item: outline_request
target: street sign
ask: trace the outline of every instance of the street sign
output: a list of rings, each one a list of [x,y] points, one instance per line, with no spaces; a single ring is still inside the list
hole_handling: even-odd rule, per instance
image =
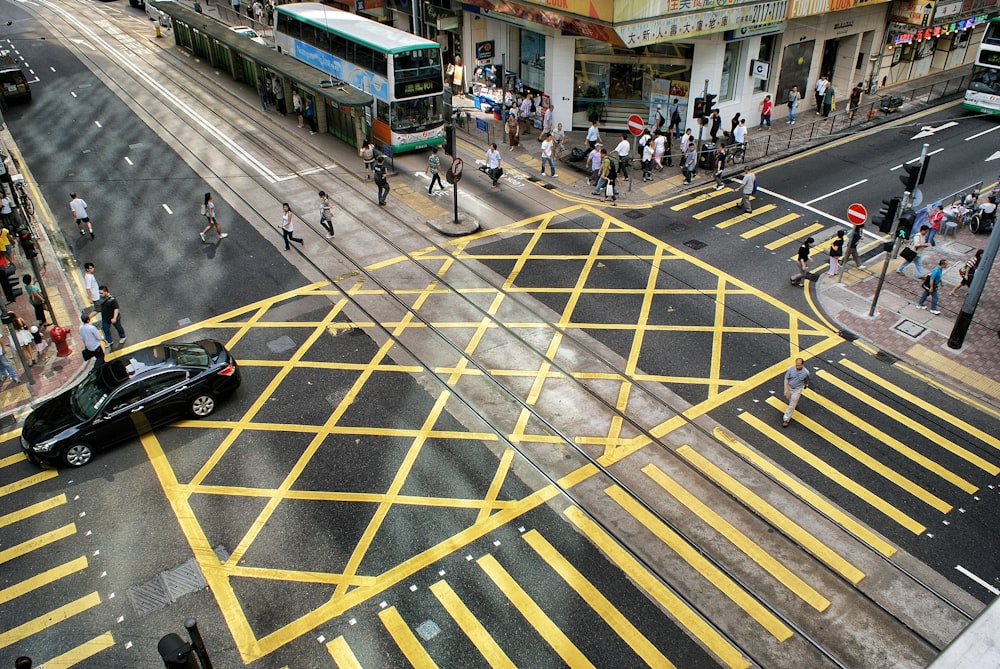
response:
[[[865,207],[859,203],[854,203],[849,206],[847,214],[849,222],[855,225],[861,225],[865,223],[867,219],[867,212]]]
[[[628,128],[632,135],[638,136],[642,134],[644,129],[644,123],[642,119],[639,115],[633,114],[628,119]]]

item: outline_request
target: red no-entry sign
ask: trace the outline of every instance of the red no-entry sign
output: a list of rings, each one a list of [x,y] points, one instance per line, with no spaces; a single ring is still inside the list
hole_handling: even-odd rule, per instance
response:
[[[634,114],[628,118],[628,128],[631,133],[636,136],[643,134],[644,124],[642,118],[638,115]]]
[[[867,212],[865,207],[859,203],[854,203],[849,206],[847,214],[849,222],[855,225],[861,225],[865,223],[867,219]]]

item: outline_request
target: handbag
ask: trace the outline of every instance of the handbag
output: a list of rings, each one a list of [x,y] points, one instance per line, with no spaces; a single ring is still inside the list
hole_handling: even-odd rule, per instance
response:
[[[900,252],[900,256],[902,256],[906,262],[911,262],[915,259],[917,255],[915,251],[910,247],[904,247]]]

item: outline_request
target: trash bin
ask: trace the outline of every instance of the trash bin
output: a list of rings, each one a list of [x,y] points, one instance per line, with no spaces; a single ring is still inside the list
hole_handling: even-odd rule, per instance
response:
[[[714,171],[713,160],[713,155],[717,149],[717,144],[710,142],[704,142],[701,147],[701,151],[699,155],[698,165],[699,169],[703,170]]]

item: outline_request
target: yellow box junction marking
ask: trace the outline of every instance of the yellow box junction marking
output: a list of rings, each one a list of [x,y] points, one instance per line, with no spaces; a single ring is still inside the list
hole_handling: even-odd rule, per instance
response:
[[[0,590],[0,605],[4,604],[41,587],[52,583],[71,574],[86,569],[88,563],[86,557],[81,556],[73,560],[30,577],[16,584]]]
[[[593,665],[564,633],[548,616],[544,611],[510,575],[491,554],[478,558],[477,563],[494,583],[504,594],[525,619],[563,660],[570,667],[595,669]]]
[[[76,533],[76,529],[75,524],[71,523],[42,534],[22,543],[0,551],[0,565],[13,559],[24,555]]]
[[[692,567],[709,583],[721,592],[779,641],[783,642],[792,636],[793,632],[776,616],[708,559],[633,498],[617,486],[611,486],[605,490],[606,494]]]
[[[654,668],[673,669],[674,666],[614,605],[536,530],[531,530],[522,536],[526,541],[546,562],[607,624],[614,631],[626,642],[647,665]]]
[[[430,586],[430,590],[488,663],[493,669],[517,669],[514,664],[472,612],[445,581],[441,580]]]
[[[364,669],[348,645],[345,639],[341,636],[331,641],[326,644],[327,650],[339,669]]]
[[[849,443],[844,439],[810,417],[800,414],[796,414],[796,419],[801,425],[829,443],[868,469],[942,513],[946,514],[951,511],[952,506],[910,479],[905,477],[867,453]],[[766,400],[767,404],[780,411],[785,411],[785,403],[772,396]]]
[[[586,536],[620,569],[698,640],[726,666],[732,669],[747,669],[752,665],[740,652],[707,621],[694,611],[670,589],[649,571],[602,529],[575,507],[569,507],[564,512],[571,522]]]
[[[6,648],[14,644],[22,641],[33,635],[100,604],[100,597],[97,592],[93,592],[20,625],[0,634],[0,649]]]
[[[847,580],[856,585],[864,578],[865,574],[783,513],[689,446],[685,445],[676,450],[678,454],[725,489],[732,493],[739,500],[778,528],[786,535]]]
[[[65,504],[67,500],[65,494],[61,494],[56,496],[21,509],[0,516],[0,528],[6,527],[20,521],[45,512],[59,506]]]
[[[752,560],[795,595],[818,611],[825,611],[830,605],[829,601],[789,569],[772,557],[758,545],[738,529],[684,488],[663,471],[654,465],[647,465],[642,468],[643,472],[668,493]]]
[[[0,497],[15,493],[42,482],[49,480],[58,476],[58,470],[44,470],[8,484],[0,486]]]
[[[379,612],[379,617],[383,624],[407,659],[415,669],[436,669],[437,665],[426,650],[412,632],[395,607],[389,607]]]
[[[69,669],[81,663],[97,654],[113,646],[115,642],[112,633],[109,631],[84,643],[77,647],[45,662],[40,665],[48,669]]]
[[[921,524],[900,510],[862,486],[795,443],[783,433],[748,412],[742,412],[740,418],[757,430],[841,487],[847,490],[903,527],[918,535],[924,532],[926,528]]]

